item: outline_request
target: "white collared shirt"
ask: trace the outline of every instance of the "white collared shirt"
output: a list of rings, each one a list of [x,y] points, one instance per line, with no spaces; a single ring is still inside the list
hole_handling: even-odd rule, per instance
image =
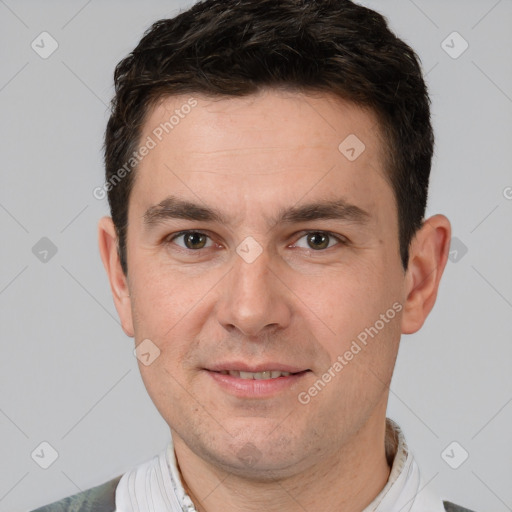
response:
[[[116,512],[197,512],[191,499],[184,490],[176,461],[172,438],[164,451],[147,462],[134,468],[123,475],[116,489]],[[429,491],[420,474],[419,469],[407,445],[401,429],[391,420],[387,418],[387,436],[393,438],[387,442],[394,454],[390,475],[385,486],[368,507],[361,512],[445,512],[442,500]]]

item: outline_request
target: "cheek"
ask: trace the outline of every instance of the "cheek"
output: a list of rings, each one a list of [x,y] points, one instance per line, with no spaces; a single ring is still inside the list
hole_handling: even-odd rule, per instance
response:
[[[219,278],[216,272],[209,273],[203,277],[187,275],[173,268],[160,265],[147,261],[143,263],[141,259],[131,283],[132,295],[132,310],[136,344],[148,338],[157,346],[160,353],[157,366],[166,366],[160,370],[174,374],[188,365],[186,359],[197,343],[197,339],[210,315],[211,297]],[[168,380],[170,376],[160,375],[161,379]],[[141,365],[141,372],[147,368]]]
[[[162,335],[161,329],[170,328],[182,319],[198,302],[204,292],[201,280],[185,274],[175,267],[163,264],[151,251],[140,250],[133,252],[133,271],[130,275],[130,288],[132,292],[134,313],[138,324],[155,329],[154,335]]]
[[[364,269],[361,265],[357,268],[351,267],[343,268],[324,276],[316,276],[314,280],[297,279],[293,288],[297,296],[301,298],[302,303],[314,313],[317,318],[318,323],[333,334],[345,338],[353,336],[359,331],[367,327],[369,322],[373,323],[397,300],[399,288],[385,278],[385,272],[368,266]]]
[[[310,320],[310,328],[329,356],[329,362],[321,371],[328,371],[328,367],[336,361],[341,362],[343,370],[335,375],[344,375],[343,379],[338,379],[338,384],[347,389],[352,387],[364,389],[374,386],[380,393],[381,383],[389,380],[396,356],[400,335],[400,312],[401,308],[398,279],[388,278],[390,272],[370,266],[364,268],[361,264],[357,269],[353,268],[341,270],[327,278],[317,278],[315,286],[301,287],[299,280],[294,289],[304,302],[303,312]]]

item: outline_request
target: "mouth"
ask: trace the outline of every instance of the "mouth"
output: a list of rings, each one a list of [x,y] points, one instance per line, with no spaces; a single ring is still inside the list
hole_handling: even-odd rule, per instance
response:
[[[270,398],[287,391],[293,390],[305,376],[312,370],[303,368],[269,363],[266,365],[251,366],[240,363],[218,365],[212,368],[205,368],[206,372],[219,387],[222,391],[238,398]]]
[[[276,379],[282,377],[288,377],[291,375],[296,375],[305,372],[310,370],[305,370],[297,372],[291,372],[276,370],[267,370],[263,371],[255,372],[236,370],[223,370],[214,373],[219,373],[223,375],[228,375],[245,380],[263,380]]]

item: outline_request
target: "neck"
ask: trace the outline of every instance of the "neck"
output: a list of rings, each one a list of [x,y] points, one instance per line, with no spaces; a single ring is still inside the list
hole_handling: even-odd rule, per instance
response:
[[[299,510],[316,510],[321,509],[326,512],[358,512],[368,506],[383,488],[387,482],[390,472],[385,449],[385,418],[371,419],[343,446],[338,448],[331,456],[323,459],[299,473],[269,481],[257,481],[222,470],[206,462],[189,449],[179,436],[173,431],[176,456],[184,487],[199,512],[233,512],[238,511],[295,512]]]

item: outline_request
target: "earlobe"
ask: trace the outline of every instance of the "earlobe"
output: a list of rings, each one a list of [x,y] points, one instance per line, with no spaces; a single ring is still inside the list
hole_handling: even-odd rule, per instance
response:
[[[100,253],[103,264],[107,273],[115,306],[121,321],[122,328],[128,336],[133,337],[134,333],[131,306],[131,301],[127,277],[124,273],[121,266],[117,245],[117,237],[114,224],[110,217],[104,217],[99,221],[98,228],[98,240]]]
[[[440,280],[447,262],[451,235],[450,223],[444,215],[436,215],[426,220],[416,234],[410,246],[409,263],[406,274],[404,296],[404,310],[402,318],[402,334],[410,334],[419,330],[433,307],[437,296]]]

